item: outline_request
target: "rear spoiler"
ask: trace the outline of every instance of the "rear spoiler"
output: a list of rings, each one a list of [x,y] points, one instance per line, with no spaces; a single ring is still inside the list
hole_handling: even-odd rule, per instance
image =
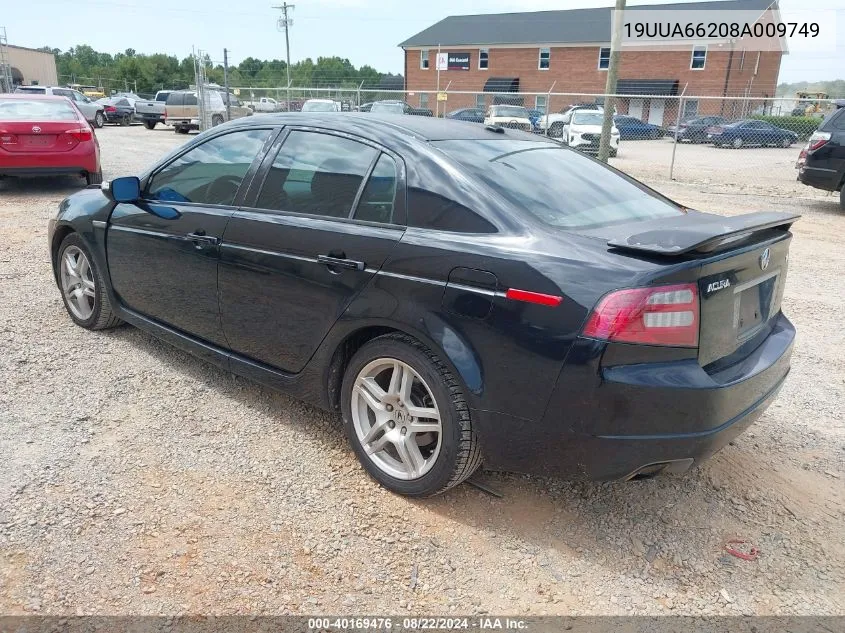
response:
[[[608,246],[619,249],[669,256],[676,256],[696,251],[701,252],[711,252],[729,243],[741,240],[756,232],[777,228],[787,230],[801,215],[783,212],[758,212],[729,217],[694,211],[690,211],[683,215],[646,222],[656,228],[649,230],[615,237],[607,241]],[[641,222],[639,228],[644,228]]]

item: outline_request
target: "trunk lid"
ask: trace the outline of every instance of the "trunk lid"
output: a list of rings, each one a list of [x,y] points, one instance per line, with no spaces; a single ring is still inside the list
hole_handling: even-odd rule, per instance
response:
[[[676,284],[681,282],[697,284],[700,303],[699,362],[707,371],[715,371],[739,361],[753,351],[769,333],[780,311],[787,269],[791,234],[788,229],[800,216],[788,213],[764,212],[728,217],[691,211],[681,216],[592,229],[582,233],[606,239],[609,246],[617,252],[665,264],[646,285]]]
[[[37,153],[69,151],[79,143],[78,138],[67,132],[87,128],[87,125],[78,120],[64,121],[32,122],[14,121],[0,122],[0,148],[11,153]]]

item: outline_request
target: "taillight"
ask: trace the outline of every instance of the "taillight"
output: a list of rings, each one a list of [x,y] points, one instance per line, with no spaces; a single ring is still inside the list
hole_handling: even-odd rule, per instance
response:
[[[831,137],[831,133],[817,131],[812,134],[808,142],[807,148],[806,148],[808,152],[817,150],[823,146],[829,141]]]
[[[108,105],[106,105],[104,109],[105,112],[114,112],[118,109],[114,106]]]
[[[73,138],[78,142],[89,141],[93,139],[93,131],[89,128],[77,128],[65,131],[64,134],[69,136]]]
[[[592,312],[583,332],[583,336],[610,341],[667,346],[697,347],[699,332],[699,299],[697,287],[694,283],[620,290],[606,295]]]
[[[167,117],[167,112],[166,107],[163,114],[163,115],[166,119]]]
[[[11,145],[17,143],[17,136],[5,130],[0,130],[0,145]]]

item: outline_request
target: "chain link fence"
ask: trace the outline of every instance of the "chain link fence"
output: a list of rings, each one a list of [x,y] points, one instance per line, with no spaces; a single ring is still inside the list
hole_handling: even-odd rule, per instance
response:
[[[845,102],[819,98],[755,98],[739,96],[719,97],[695,95],[622,94],[495,92],[443,90],[437,91],[386,90],[363,85],[355,87],[329,88],[295,87],[260,88],[246,87],[233,88],[233,92],[257,112],[299,111],[308,99],[328,99],[338,102],[342,111],[369,111],[373,104],[386,101],[403,103],[407,114],[455,118],[480,124],[500,106],[516,106],[528,119],[534,132],[555,138],[571,146],[593,152],[597,149],[600,133],[596,126],[596,115],[589,112],[611,104],[614,110],[614,126],[611,148],[611,164],[633,176],[693,182],[765,186],[796,181],[795,164],[801,151],[826,115]],[[507,117],[495,119],[500,125],[512,124],[516,110],[507,107]]]

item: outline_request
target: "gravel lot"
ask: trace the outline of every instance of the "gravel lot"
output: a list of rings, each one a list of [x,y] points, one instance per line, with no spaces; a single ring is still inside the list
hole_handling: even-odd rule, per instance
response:
[[[0,502],[0,612],[8,614],[362,613],[655,614],[845,614],[845,337],[842,326],[845,216],[832,198],[797,185],[792,165],[798,150],[720,150],[707,147],[683,147],[685,169],[704,155],[748,162],[768,154],[786,157],[751,183],[740,182],[731,165],[717,162],[690,185],[666,181],[665,142],[626,143],[616,163],[684,204],[728,214],[764,209],[800,210],[805,216],[796,226],[784,309],[799,329],[792,374],[776,403],[756,425],[707,464],[685,476],[625,484],[593,485],[488,473],[482,479],[505,495],[499,500],[467,485],[432,500],[412,501],[382,491],[357,464],[334,417],[213,368],[129,326],[98,334],[75,327],[66,315],[47,260],[46,227],[60,200],[79,186],[75,181],[0,182]],[[186,138],[163,126],[152,132],[136,126],[99,129],[105,178],[134,173]],[[725,542],[736,537],[748,541],[762,552],[756,561],[745,561],[725,553]]]

